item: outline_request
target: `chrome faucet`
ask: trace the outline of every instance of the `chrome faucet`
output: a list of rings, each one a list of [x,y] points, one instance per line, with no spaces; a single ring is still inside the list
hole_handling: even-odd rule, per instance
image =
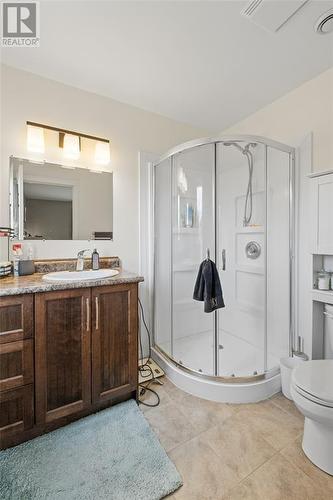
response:
[[[76,271],[83,271],[84,267],[84,256],[85,252],[90,252],[90,250],[89,249],[85,249],[80,251],[79,251],[77,255]]]

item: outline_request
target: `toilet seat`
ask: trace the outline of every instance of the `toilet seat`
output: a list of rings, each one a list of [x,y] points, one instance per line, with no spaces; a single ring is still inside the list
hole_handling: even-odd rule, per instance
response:
[[[333,408],[333,360],[316,360],[303,363],[294,369],[292,377],[293,386],[300,395],[317,404],[331,408]]]
[[[313,402],[319,405],[324,406],[329,408],[333,408],[333,403],[331,402],[323,401],[315,396],[306,392],[298,386],[296,385],[294,385],[296,392],[308,400]]]

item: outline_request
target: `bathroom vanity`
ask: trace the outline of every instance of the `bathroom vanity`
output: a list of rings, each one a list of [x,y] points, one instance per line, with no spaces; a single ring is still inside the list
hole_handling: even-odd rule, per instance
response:
[[[138,333],[138,283],[144,279],[133,274],[120,272],[117,276],[99,281],[83,281],[72,283],[49,283],[42,280],[42,274],[15,278],[9,277],[0,281],[0,431],[2,449],[14,445],[64,425],[74,420],[124,400],[137,397]]]

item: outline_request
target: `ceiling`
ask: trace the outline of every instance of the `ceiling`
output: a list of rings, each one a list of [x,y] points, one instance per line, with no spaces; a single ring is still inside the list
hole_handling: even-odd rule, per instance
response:
[[[41,0],[40,48],[6,48],[2,50],[3,63],[25,70],[121,101],[177,120],[214,131],[221,131],[259,109],[333,65],[333,34],[324,36],[315,34],[313,24],[318,16],[333,6],[332,0],[310,0],[276,33],[269,32],[239,14],[248,1],[125,1],[51,1]]]

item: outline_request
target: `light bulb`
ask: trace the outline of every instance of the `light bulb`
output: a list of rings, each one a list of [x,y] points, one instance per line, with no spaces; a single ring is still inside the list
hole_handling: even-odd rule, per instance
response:
[[[95,161],[97,164],[106,165],[110,162],[110,149],[109,142],[104,142],[98,141],[100,142],[96,142],[95,149]]]
[[[79,159],[80,155],[80,137],[76,135],[65,133],[63,143],[63,147],[64,157],[69,159],[73,159],[74,160]]]
[[[40,153],[44,153],[45,149],[44,135],[44,131],[43,128],[29,125],[27,125],[27,147],[28,151],[33,152]]]

